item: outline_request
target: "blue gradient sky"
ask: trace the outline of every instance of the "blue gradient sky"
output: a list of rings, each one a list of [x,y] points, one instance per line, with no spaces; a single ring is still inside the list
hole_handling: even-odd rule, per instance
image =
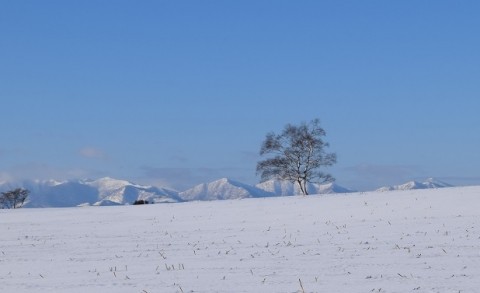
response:
[[[338,164],[330,170],[339,184],[355,189],[364,190],[426,177],[436,177],[453,184],[480,184],[480,94],[480,4],[476,1],[36,1],[3,1],[0,10],[0,84],[1,115],[0,134],[0,180],[36,178],[42,179],[96,178],[106,176],[181,189],[225,176],[252,184],[259,182],[254,172],[260,145],[268,131],[281,131],[285,124],[320,118],[332,150],[338,154]]]

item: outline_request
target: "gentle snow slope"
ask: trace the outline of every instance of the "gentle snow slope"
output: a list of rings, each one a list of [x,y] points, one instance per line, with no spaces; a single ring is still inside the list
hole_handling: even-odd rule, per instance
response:
[[[394,192],[379,192],[350,195],[269,198],[118,207],[0,210],[0,292],[130,293],[137,292],[303,292],[324,292],[478,292],[480,285],[480,187],[467,187]]]

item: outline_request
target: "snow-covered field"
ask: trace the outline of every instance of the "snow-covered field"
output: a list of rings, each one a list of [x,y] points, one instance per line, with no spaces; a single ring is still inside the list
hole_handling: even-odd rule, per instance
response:
[[[301,197],[301,196],[134,206],[0,210],[0,292],[103,292],[129,292],[368,292],[480,292],[480,187],[464,187],[426,190],[379,192]]]

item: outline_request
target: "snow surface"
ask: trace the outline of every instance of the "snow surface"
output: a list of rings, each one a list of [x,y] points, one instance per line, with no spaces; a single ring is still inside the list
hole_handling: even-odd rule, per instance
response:
[[[480,187],[451,188],[386,192],[357,193],[337,195],[281,197],[136,206],[59,208],[0,210],[0,292],[87,292],[91,293],[118,292],[396,292],[478,292],[480,285]]]

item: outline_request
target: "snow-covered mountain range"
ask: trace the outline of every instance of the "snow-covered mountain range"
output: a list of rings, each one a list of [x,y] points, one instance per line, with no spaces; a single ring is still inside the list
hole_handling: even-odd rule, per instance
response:
[[[125,181],[107,177],[96,180],[77,180],[60,182],[52,180],[46,181],[26,181],[18,183],[4,183],[0,186],[0,190],[3,191],[20,187],[28,189],[30,193],[25,207],[66,207],[92,205],[98,206],[109,205],[120,205],[133,203],[137,199],[147,200],[152,203],[173,202],[177,202],[182,200],[178,197],[178,192],[170,189],[138,185]]]
[[[28,189],[30,193],[25,207],[58,207],[120,205],[131,204],[137,200],[146,200],[152,203],[172,203],[186,201],[200,201],[234,199],[297,195],[301,193],[297,185],[288,181],[272,180],[266,181],[253,186],[230,179],[224,178],[208,183],[204,183],[182,192],[170,189],[136,184],[126,181],[106,177],[95,180],[76,180],[60,182],[52,180],[46,181],[27,181],[16,183],[0,183],[0,191],[5,191],[20,187]],[[405,190],[450,187],[449,184],[431,178],[423,182],[411,181],[404,184],[380,188],[376,191]],[[354,191],[333,183],[319,185],[311,183],[307,185],[309,194],[321,194],[350,193]]]
[[[249,185],[225,178],[223,178],[213,182],[201,184],[194,187],[186,191],[179,193],[180,198],[186,201],[199,200],[209,200],[230,199],[251,198],[282,196],[289,196],[301,194],[300,190],[297,185],[289,181],[271,180],[263,182],[254,186]],[[318,184],[311,183],[307,185],[309,194],[321,194],[344,193],[354,192],[352,190],[342,187],[334,183],[320,185]]]
[[[275,194],[250,185],[226,178],[223,178],[212,182],[201,184],[183,192],[179,193],[180,198],[186,201],[201,200],[215,200],[234,199],[275,196]]]
[[[403,190],[425,189],[438,188],[453,187],[453,185],[437,180],[433,178],[429,178],[423,182],[414,181],[410,181],[400,185],[388,186],[377,189],[377,191],[382,191]]]
[[[276,196],[289,196],[301,194],[300,187],[299,189],[298,184],[295,184],[289,181],[273,180],[270,180],[257,184],[256,187],[262,190],[272,193]],[[321,194],[344,193],[350,193],[355,191],[340,186],[335,183],[321,184],[309,183],[307,186],[307,190],[309,194]]]

